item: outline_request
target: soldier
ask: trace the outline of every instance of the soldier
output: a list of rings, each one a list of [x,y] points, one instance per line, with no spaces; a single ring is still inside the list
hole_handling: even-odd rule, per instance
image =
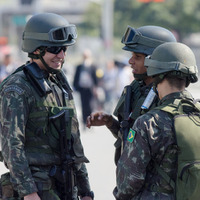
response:
[[[4,199],[45,200],[78,200],[79,196],[83,200],[93,200],[93,193],[90,188],[88,176],[85,164],[89,161],[85,156],[81,142],[78,121],[71,89],[63,72],[62,68],[68,46],[74,45],[77,35],[75,25],[69,23],[61,16],[51,13],[43,13],[32,16],[26,24],[22,39],[23,41],[22,50],[27,53],[31,61],[20,67],[1,84],[0,93],[0,111],[1,133],[1,141],[3,161],[10,172],[1,176],[2,197]]]
[[[114,115],[119,119],[117,120],[111,115],[104,112],[100,112],[92,113],[87,119],[87,127],[96,126],[106,125],[107,127],[117,139],[115,144],[116,150],[115,157],[115,161],[116,165],[121,154],[122,148],[122,135],[125,135],[124,129],[129,130],[129,128],[123,127],[122,128],[122,124],[127,124],[122,121],[128,121],[128,125],[126,126],[131,127],[136,119],[143,113],[141,107],[144,101],[152,86],[152,78],[147,76],[146,69],[144,66],[144,60],[146,56],[151,55],[154,49],[159,45],[165,42],[175,42],[176,40],[173,34],[168,30],[164,28],[157,26],[143,26],[139,28],[135,29],[129,26],[126,31],[122,38],[122,42],[125,46],[123,48],[124,50],[132,52],[132,56],[129,61],[129,63],[131,66],[135,80],[131,83],[129,87],[131,91],[127,101],[130,104],[127,116],[125,116],[124,108],[126,107],[125,102],[127,92],[125,88],[123,92],[114,111]],[[156,97],[154,101],[149,109],[155,106],[156,102]]]
[[[157,47],[150,58],[145,58],[145,66],[147,66],[147,76],[154,76],[154,88],[157,92],[160,100],[158,104],[159,106],[151,110],[137,119],[129,133],[125,147],[121,156],[118,162],[116,176],[117,174],[117,186],[114,191],[114,195],[117,200],[134,200],[138,199],[143,200],[152,200],[154,199],[171,200],[175,199],[175,193],[172,182],[175,182],[177,174],[177,155],[181,152],[179,148],[176,144],[176,138],[175,133],[180,132],[174,128],[174,120],[173,115],[168,113],[180,111],[176,109],[182,99],[192,105],[193,101],[193,98],[189,92],[184,89],[191,83],[198,81],[198,74],[195,57],[190,48],[183,44],[171,42],[172,43],[165,43]],[[197,135],[198,130],[193,129],[194,135]],[[161,171],[165,172],[165,176],[162,175]],[[181,128],[185,124],[182,123]],[[184,134],[188,135],[188,131]],[[186,149],[187,153],[190,149]],[[168,180],[164,177],[169,177]],[[194,186],[191,182],[188,183]],[[197,121],[195,126],[197,127]]]

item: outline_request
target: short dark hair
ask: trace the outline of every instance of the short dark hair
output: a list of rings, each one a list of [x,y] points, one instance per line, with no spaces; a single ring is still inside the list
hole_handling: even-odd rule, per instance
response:
[[[186,77],[180,77],[174,76],[170,74],[167,74],[165,77],[167,81],[168,81],[171,86],[175,86],[177,89],[181,90],[185,88],[186,86],[187,88],[187,82]]]

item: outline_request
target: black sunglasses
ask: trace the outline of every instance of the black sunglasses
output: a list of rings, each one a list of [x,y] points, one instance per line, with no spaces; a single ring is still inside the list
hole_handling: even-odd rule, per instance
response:
[[[65,53],[67,49],[67,47],[65,46],[60,47],[62,46],[53,46],[51,47],[46,47],[46,51],[53,54],[57,54],[61,52],[63,50]]]

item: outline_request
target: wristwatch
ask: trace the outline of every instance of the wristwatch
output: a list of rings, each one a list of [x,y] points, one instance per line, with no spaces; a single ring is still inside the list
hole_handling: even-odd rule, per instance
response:
[[[82,197],[88,196],[92,198],[92,200],[94,199],[94,192],[92,191],[88,192],[86,192],[81,194],[81,198]]]

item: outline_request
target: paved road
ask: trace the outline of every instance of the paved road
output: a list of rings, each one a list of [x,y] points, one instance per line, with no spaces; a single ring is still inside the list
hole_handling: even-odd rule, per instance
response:
[[[82,133],[82,142],[84,146],[86,156],[87,156],[91,163],[87,164],[87,168],[89,173],[90,181],[92,188],[94,191],[96,196],[95,200],[114,200],[114,198],[112,194],[113,189],[115,185],[115,176],[114,153],[114,148],[113,143],[114,145],[115,140],[111,133],[104,127],[93,127],[88,132],[88,130]]]
[[[87,156],[90,161],[87,165],[88,170],[91,184],[92,188],[95,193],[95,200],[114,200],[112,193],[112,191],[115,185],[115,167],[113,159],[114,155],[114,149],[113,145],[115,141],[114,137],[111,134],[105,127],[92,127],[94,128],[84,130],[81,128],[82,131],[81,136],[82,142],[84,146],[86,156]],[[200,98],[200,82],[190,86],[188,89],[193,95],[196,98]],[[0,163],[0,174],[4,173],[6,170],[2,163]],[[79,114],[80,112],[79,106],[77,107]]]

